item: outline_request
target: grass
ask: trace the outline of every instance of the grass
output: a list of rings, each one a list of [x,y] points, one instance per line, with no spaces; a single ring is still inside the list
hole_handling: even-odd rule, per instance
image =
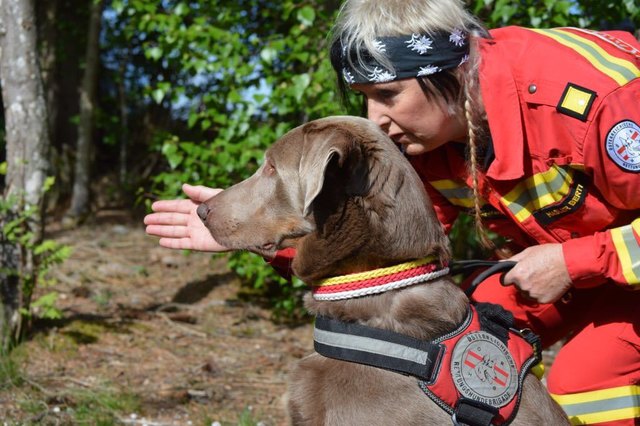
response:
[[[20,359],[24,356],[20,350],[16,349],[12,352],[8,353],[4,352],[0,352],[0,390],[5,390],[17,387],[22,386],[24,382],[22,373],[19,365]]]
[[[117,422],[119,418],[132,413],[140,411],[140,401],[138,396],[134,394],[106,387],[99,390],[75,389],[70,394],[71,403],[66,410],[73,416],[73,420],[79,424],[83,424],[101,426],[113,425]]]
[[[0,354],[0,390],[10,395],[14,406],[19,408],[24,415],[21,419],[2,418],[3,424],[10,425],[57,425],[64,424],[102,426],[122,424],[120,419],[141,410],[140,397],[132,393],[121,390],[108,384],[104,384],[97,388],[65,387],[61,389],[48,389],[44,386],[29,379],[28,374],[22,367],[27,357],[23,346],[17,346],[12,352]]]

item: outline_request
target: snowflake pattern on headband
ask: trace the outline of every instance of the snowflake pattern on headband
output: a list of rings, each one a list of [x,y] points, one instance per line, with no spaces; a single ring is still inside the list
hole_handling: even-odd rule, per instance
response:
[[[355,82],[355,78],[351,72],[346,68],[343,68],[342,74],[343,72],[343,77],[346,83],[350,85],[354,83]]]
[[[382,41],[376,40],[373,42],[375,49],[380,52],[386,52],[386,46]]]
[[[380,69],[379,67],[375,67],[372,73],[369,74],[368,77],[371,82],[379,83],[391,81],[395,79],[396,75],[391,73],[387,70]]]
[[[449,37],[449,41],[459,47],[463,46],[465,43],[466,36],[465,35],[460,29],[454,29],[450,35]]]
[[[439,72],[442,70],[438,67],[433,65],[426,65],[428,66],[420,67],[418,72],[417,75],[418,77],[431,75]]]
[[[421,55],[426,54],[428,50],[433,48],[432,46],[433,42],[430,38],[424,35],[413,33],[411,39],[405,42],[410,49],[417,52]]]

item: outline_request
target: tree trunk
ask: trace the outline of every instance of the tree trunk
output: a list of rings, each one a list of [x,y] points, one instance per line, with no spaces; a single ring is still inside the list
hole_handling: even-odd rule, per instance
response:
[[[7,171],[5,190],[1,200],[6,207],[2,207],[3,214],[0,218],[0,266],[0,288],[1,310],[0,314],[1,344],[5,348],[21,337],[22,325],[21,308],[28,310],[32,291],[37,279],[37,260],[29,247],[41,241],[43,230],[43,217],[42,210],[44,195],[43,187],[48,168],[47,151],[49,144],[46,109],[41,76],[38,64],[34,8],[31,0],[0,0],[0,76],[5,118]],[[26,220],[19,226],[21,234],[31,236],[24,241],[15,241],[7,231],[6,225],[15,219],[26,216]]]
[[[89,212],[91,157],[93,145],[93,138],[94,118],[96,106],[96,93],[99,59],[99,37],[104,0],[93,0],[91,8],[88,41],[87,40],[86,62],[80,92],[80,115],[79,119],[74,182],[72,196],[71,205],[66,215],[73,220],[80,220]]]
[[[119,70],[120,68],[120,75],[118,79],[118,92],[120,116],[120,141],[119,164],[119,182],[122,188],[126,188],[128,181],[128,170],[127,166],[128,160],[128,147],[129,143],[128,130],[128,118],[125,80],[125,74],[126,62],[121,59]]]
[[[46,101],[48,120],[48,126],[50,134],[50,141],[53,142],[56,132],[56,127],[58,111],[58,101],[59,86],[56,74],[57,60],[56,46],[58,31],[57,32],[58,20],[58,0],[48,0],[37,5],[39,13],[37,17],[38,23],[38,33],[40,45],[39,61]]]

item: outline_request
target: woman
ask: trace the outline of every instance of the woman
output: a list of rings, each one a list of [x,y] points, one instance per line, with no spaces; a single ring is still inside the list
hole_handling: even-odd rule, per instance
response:
[[[368,118],[374,121],[404,150],[423,179],[440,219],[448,229],[461,211],[473,213],[481,238],[487,246],[486,228],[506,237],[516,266],[503,277],[503,286],[496,277],[483,282],[473,296],[475,300],[499,303],[513,311],[520,326],[533,328],[547,346],[562,338],[568,338],[554,362],[547,387],[575,423],[630,425],[640,422],[640,291],[640,262],[640,52],[637,42],[627,33],[606,34],[576,29],[535,30],[509,27],[488,32],[457,0],[347,0],[336,22],[331,57],[344,89],[350,88],[364,96]],[[216,193],[211,188],[184,186],[185,193],[194,201],[158,201],[145,221],[148,234],[161,236],[161,246],[218,251],[224,249],[212,240],[195,214],[195,205]]]

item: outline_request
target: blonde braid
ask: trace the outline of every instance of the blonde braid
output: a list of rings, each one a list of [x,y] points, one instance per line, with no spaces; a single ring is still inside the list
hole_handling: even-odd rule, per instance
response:
[[[468,129],[469,163],[469,173],[472,179],[472,186],[474,202],[474,219],[476,232],[481,243],[484,247],[491,250],[495,250],[496,246],[491,240],[483,223],[481,212],[481,203],[482,199],[479,188],[479,184],[478,145],[486,146],[487,142],[488,130],[488,124],[485,111],[481,99],[478,77],[479,59],[477,52],[477,41],[472,37],[470,41],[472,43],[470,51],[470,57],[463,77],[464,85],[464,111]]]

